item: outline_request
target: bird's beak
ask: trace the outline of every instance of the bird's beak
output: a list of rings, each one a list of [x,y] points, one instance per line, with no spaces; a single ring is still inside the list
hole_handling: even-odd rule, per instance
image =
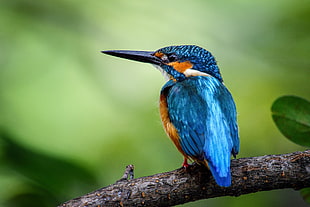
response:
[[[138,51],[120,50],[108,50],[106,51],[101,51],[102,53],[114,56],[136,61],[148,63],[159,65],[161,64],[161,59],[155,56],[154,57],[154,52],[148,51]]]

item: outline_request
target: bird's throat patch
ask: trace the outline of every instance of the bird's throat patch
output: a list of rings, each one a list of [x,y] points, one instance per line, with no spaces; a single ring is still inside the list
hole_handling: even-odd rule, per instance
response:
[[[189,61],[181,62],[175,61],[177,62],[171,62],[166,65],[172,66],[176,71],[177,71],[181,73],[183,73],[188,69],[192,68],[193,66],[193,64]]]

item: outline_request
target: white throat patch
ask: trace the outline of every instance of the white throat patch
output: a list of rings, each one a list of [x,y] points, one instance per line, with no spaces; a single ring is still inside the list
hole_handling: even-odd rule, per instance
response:
[[[153,66],[161,72],[164,77],[165,80],[168,81],[171,79],[171,75],[170,75],[165,71],[158,65],[153,64]]]

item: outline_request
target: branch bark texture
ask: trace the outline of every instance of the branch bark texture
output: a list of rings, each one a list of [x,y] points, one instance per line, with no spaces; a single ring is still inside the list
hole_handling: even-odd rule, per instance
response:
[[[121,180],[113,184],[95,191],[88,194],[63,203],[58,207],[76,207],[109,206],[171,206],[185,203],[197,200],[223,196],[239,196],[245,194],[276,189],[290,188],[297,189],[310,187],[310,150],[302,152],[296,152],[288,154],[262,156],[258,157],[244,158],[232,160],[231,166],[232,176],[232,184],[229,188],[220,187],[216,184],[210,172],[207,168],[195,164],[186,169],[182,168],[172,171],[139,178],[130,180]]]

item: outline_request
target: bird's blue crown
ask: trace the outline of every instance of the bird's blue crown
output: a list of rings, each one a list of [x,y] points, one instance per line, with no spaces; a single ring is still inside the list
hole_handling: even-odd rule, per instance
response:
[[[208,51],[198,46],[194,45],[183,45],[179,46],[170,46],[162,48],[156,51],[155,54],[160,53],[164,54],[168,58],[167,62],[176,62],[174,61],[182,62],[189,61],[192,65],[192,69],[206,73],[216,78],[221,82],[223,82],[219,69],[216,63],[216,61],[212,54]],[[184,74],[180,74],[180,73],[176,71],[172,71],[172,67],[167,67],[167,65],[162,65],[163,69],[175,78],[185,79]]]

